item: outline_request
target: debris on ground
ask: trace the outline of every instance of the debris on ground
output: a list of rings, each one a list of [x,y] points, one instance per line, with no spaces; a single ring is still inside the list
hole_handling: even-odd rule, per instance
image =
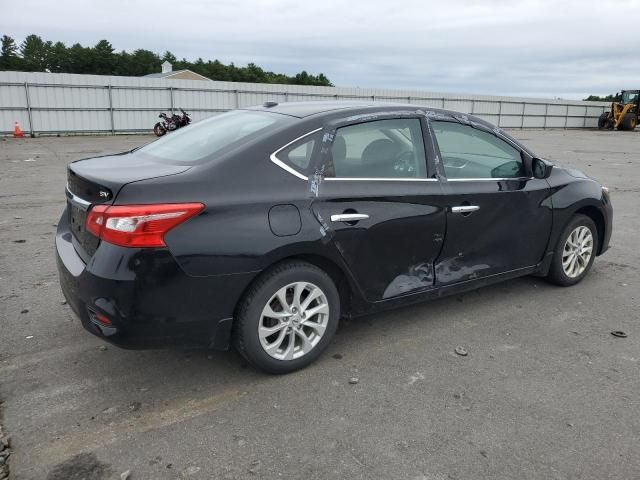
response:
[[[462,356],[467,356],[468,354],[468,353],[464,347],[460,346],[456,346],[454,350],[457,355]]]
[[[357,377],[351,377],[349,380],[349,384],[358,384],[359,382],[359,378]]]
[[[201,469],[200,467],[194,466],[189,466],[184,472],[185,475],[189,476],[194,475],[200,471]]]
[[[104,345],[101,345],[99,348],[100,351],[106,351],[107,349],[108,348]]]
[[[120,474],[120,479],[123,480],[129,480],[130,478],[131,472],[130,470],[126,470]]]
[[[257,475],[261,465],[261,461],[259,460],[255,460],[251,462],[250,467],[248,470],[249,473],[253,475]]]
[[[22,309],[20,313],[23,314],[25,314],[29,312],[29,309],[27,308],[23,309]]]
[[[623,331],[617,330],[615,330],[610,332],[613,336],[621,338],[625,338],[629,335]]]
[[[16,239],[18,240],[13,240],[13,243],[26,243],[26,240],[24,239]]]

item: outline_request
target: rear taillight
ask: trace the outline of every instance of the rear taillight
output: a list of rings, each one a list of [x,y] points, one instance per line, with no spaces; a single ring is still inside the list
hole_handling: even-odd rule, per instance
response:
[[[86,229],[100,239],[113,244],[126,247],[165,247],[164,235],[170,230],[203,210],[205,205],[198,203],[182,203],[179,204],[125,205],[111,206],[99,205],[94,206],[88,213],[86,221]]]

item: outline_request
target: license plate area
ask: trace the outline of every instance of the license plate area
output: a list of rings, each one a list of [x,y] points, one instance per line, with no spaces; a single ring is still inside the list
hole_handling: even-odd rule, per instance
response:
[[[89,257],[94,254],[99,244],[99,238],[95,236],[86,230],[86,225],[87,211],[69,202],[69,223],[72,234],[77,243],[85,252],[79,252],[83,258],[82,253],[86,252]]]

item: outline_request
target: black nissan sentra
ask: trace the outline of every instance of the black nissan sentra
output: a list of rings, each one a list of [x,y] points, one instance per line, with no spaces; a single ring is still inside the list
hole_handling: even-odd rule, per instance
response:
[[[575,285],[588,273],[596,257],[608,249],[613,215],[608,189],[578,171],[551,165],[501,130],[474,116],[410,105],[310,102],[263,105],[214,116],[130,152],[73,162],[68,168],[67,205],[58,226],[56,241],[59,274],[64,295],[86,329],[115,344],[133,348],[180,344],[225,349],[232,345],[252,364],[268,372],[283,373],[302,368],[318,357],[331,341],[341,317],[355,316],[459,292],[524,275],[540,275],[561,286]]]

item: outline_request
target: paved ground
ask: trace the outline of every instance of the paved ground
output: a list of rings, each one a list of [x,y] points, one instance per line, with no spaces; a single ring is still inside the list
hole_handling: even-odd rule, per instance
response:
[[[244,365],[237,354],[196,351],[125,351],[109,346],[85,332],[61,300],[52,252],[54,228],[64,203],[65,163],[80,157],[121,150],[149,141],[149,137],[85,137],[0,140],[0,395],[4,400],[4,428],[12,437],[11,471],[14,479],[110,479],[130,469],[132,479],[220,478],[389,479],[640,479],[640,328],[639,323],[640,201],[640,133],[577,131],[518,131],[514,133],[542,155],[584,170],[611,187],[616,216],[611,251],[597,259],[592,273],[580,286],[564,290],[534,278],[523,278],[475,292],[342,324],[328,352],[312,368],[287,376],[265,376]],[[470,351],[465,359],[452,353],[457,344]],[[629,332],[626,340],[610,336],[611,329]],[[360,377],[357,386],[347,383],[352,376]]]

